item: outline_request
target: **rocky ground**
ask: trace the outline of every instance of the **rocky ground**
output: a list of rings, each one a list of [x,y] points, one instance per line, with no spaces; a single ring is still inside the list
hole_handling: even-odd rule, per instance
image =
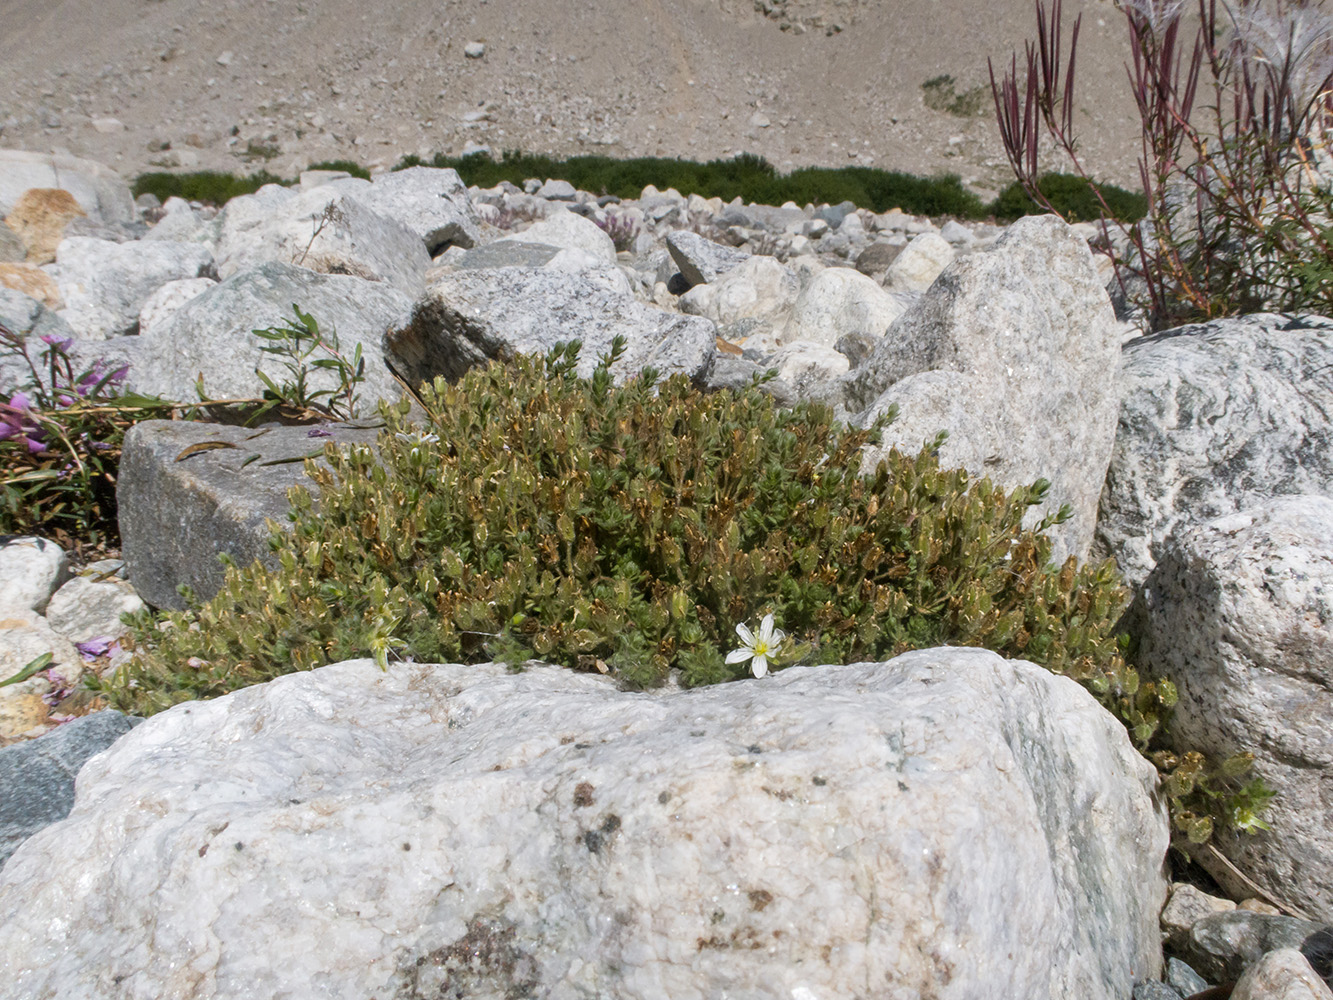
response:
[[[0,146],[46,152],[64,150],[111,164],[128,177],[153,168],[260,169],[291,176],[311,162],[338,157],[388,167],[405,154],[460,153],[477,145],[567,155],[722,157],[744,151],[761,154],[780,168],[856,163],[921,174],[954,172],[985,196],[1012,180],[993,120],[985,59],[1004,61],[1036,33],[1029,0],[1001,0],[982,6],[967,0],[719,0],[489,3],[485,0],[391,0],[378,4],[284,0],[9,0],[0,7]],[[1087,158],[1101,177],[1135,185],[1139,129],[1123,71],[1128,52],[1124,21],[1110,0],[1070,0],[1066,20],[1083,13],[1077,117]]]

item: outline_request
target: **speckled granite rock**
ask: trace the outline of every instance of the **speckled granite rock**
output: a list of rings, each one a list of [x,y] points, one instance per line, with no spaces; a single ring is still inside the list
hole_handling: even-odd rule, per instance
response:
[[[1169,729],[1179,748],[1195,748],[1218,760],[1246,750],[1255,754],[1254,774],[1277,793],[1265,818],[1274,829],[1250,835],[1219,833],[1215,846],[1266,892],[1323,921],[1333,921],[1333,693],[1333,499],[1321,496],[1282,496],[1243,511],[1196,525],[1183,524],[1164,545],[1133,612],[1140,638],[1139,664],[1153,673],[1171,677],[1180,693]]]
[[[1162,543],[1182,524],[1195,524],[1251,507],[1273,496],[1300,493],[1333,496],[1333,325],[1333,318],[1260,314],[1188,326],[1132,341],[1123,348],[1124,399],[1097,523],[1096,554],[1113,556],[1131,587],[1140,585],[1154,566]]]
[[[622,693],[602,678],[538,666],[516,675],[503,667],[347,662],[168,711],[149,720],[83,769],[70,818],[24,842],[0,875],[0,997],[267,997],[612,996],[625,1000],[731,995],[762,1000],[865,995],[1125,999],[1133,982],[1160,974],[1157,916],[1166,888],[1161,869],[1168,834],[1151,767],[1133,749],[1122,727],[1074,682],[979,649],[934,649],[877,664],[791,669],[762,680],[660,695]]]

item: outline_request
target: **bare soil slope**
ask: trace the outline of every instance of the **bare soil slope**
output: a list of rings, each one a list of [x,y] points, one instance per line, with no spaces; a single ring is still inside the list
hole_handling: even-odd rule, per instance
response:
[[[993,192],[1011,179],[998,139],[987,82],[986,57],[1004,60],[1036,32],[1031,0],[470,0],[0,0],[0,146],[42,150],[61,148],[108,162],[130,176],[155,164],[292,174],[314,160],[340,158],[387,166],[406,153],[461,152],[467,143],[561,154],[664,155],[706,159],[750,150],[781,167],[858,163],[925,174],[955,172],[980,192]],[[1069,0],[1067,20],[1083,12],[1078,104],[1087,160],[1101,176],[1133,186],[1139,134],[1122,68],[1128,51],[1122,17],[1109,0]],[[486,44],[483,58],[466,58],[463,48],[474,40]]]

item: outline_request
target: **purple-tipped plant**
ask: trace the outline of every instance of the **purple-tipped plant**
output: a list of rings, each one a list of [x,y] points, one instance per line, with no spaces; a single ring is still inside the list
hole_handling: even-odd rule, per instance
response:
[[[1012,169],[1029,196],[1049,211],[1056,211],[1038,189],[1040,134],[1049,135],[1101,204],[1103,233],[1125,301],[1141,309],[1151,329],[1258,309],[1308,309],[1325,312],[1333,307],[1333,190],[1328,139],[1333,117],[1333,19],[1310,0],[1240,0],[1235,7],[1213,0],[1200,0],[1192,37],[1182,17],[1183,0],[1120,0],[1131,43],[1128,76],[1142,124],[1141,180],[1150,208],[1145,222],[1135,226],[1117,224],[1079,156],[1073,125],[1075,62],[1079,22],[1075,20],[1065,69],[1061,3],[1054,0],[1049,10],[1037,0],[1038,39],[998,82],[992,66],[991,81],[1001,136]],[[1118,239],[1110,238],[1110,225],[1119,227]]]
[[[608,213],[604,221],[593,220],[612,240],[617,252],[632,250],[641,229],[639,222],[632,216],[626,213]]]
[[[169,414],[175,403],[120,392],[128,369],[98,361],[78,371],[71,356],[72,341],[48,335],[40,338],[44,346],[36,356],[28,340],[0,324],[0,352],[21,359],[29,372],[26,381],[7,395],[0,394],[0,533],[52,534],[63,544],[77,548],[115,538],[115,478],[124,431],[137,420]]]

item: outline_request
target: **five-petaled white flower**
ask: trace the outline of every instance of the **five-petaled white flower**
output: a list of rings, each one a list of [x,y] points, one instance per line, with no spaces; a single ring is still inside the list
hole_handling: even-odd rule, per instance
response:
[[[744,623],[737,624],[736,631],[744,646],[728,654],[726,661],[729,665],[751,659],[751,668],[755,677],[761,678],[767,675],[769,661],[778,646],[786,637],[784,631],[774,628],[774,616],[770,613],[763,618],[757,638]]]

